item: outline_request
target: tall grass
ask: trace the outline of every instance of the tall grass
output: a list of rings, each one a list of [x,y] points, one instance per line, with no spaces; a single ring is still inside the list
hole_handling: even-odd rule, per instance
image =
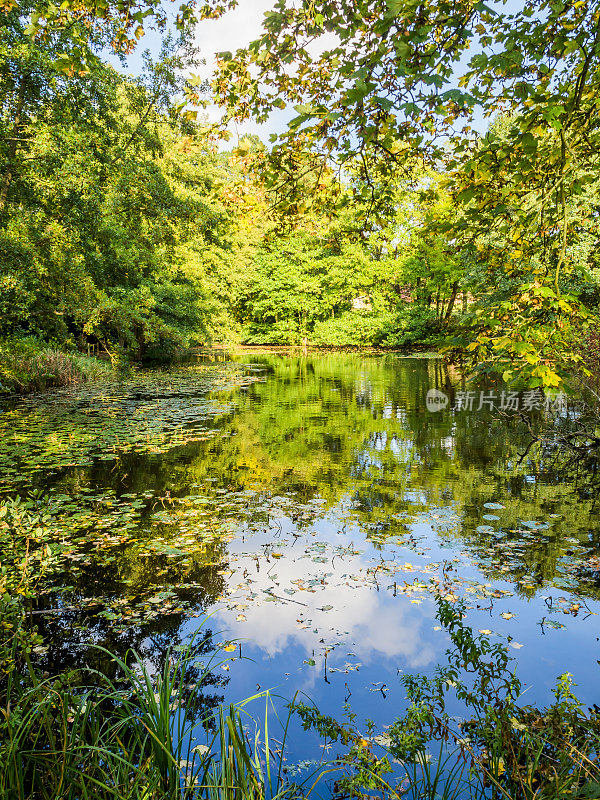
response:
[[[14,337],[0,341],[0,392],[13,392],[22,393],[50,388],[82,383],[108,378],[114,375],[114,370],[111,364],[102,360],[76,353],[66,353],[50,346],[32,337]]]
[[[167,657],[163,671],[153,678],[139,656],[134,655],[130,663],[112,655],[115,666],[120,668],[118,679],[112,680],[94,669],[40,680],[27,656],[27,674],[21,682],[13,674],[7,690],[0,750],[0,798],[62,800],[118,798],[140,800],[181,798],[192,796],[189,787],[203,783],[207,760],[192,747],[190,734],[198,721],[186,711],[195,707],[203,676],[187,694],[187,705],[178,705],[185,690],[191,649],[178,658]]]
[[[276,800],[310,795],[310,789],[286,781],[282,764],[285,741],[278,753],[269,740],[267,712],[264,724],[257,727],[253,742],[245,729],[240,706],[220,707],[217,713],[202,710],[202,681],[220,660],[219,650],[199,673],[192,641],[179,656],[168,653],[161,671],[155,674],[135,652],[124,660],[100,648],[119,670],[115,679],[91,669],[40,680],[27,654],[24,660],[27,671],[19,678],[13,670],[3,691],[0,727],[0,797],[4,800],[195,800]]]

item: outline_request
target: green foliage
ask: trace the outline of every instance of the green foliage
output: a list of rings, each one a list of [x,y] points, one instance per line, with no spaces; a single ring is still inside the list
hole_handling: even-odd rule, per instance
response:
[[[344,749],[334,764],[347,773],[336,783],[340,796],[365,797],[369,790],[378,790],[383,796],[420,798],[501,797],[512,800],[594,797],[600,773],[598,750],[600,743],[600,723],[597,710],[585,713],[573,690],[572,675],[561,675],[556,685],[554,702],[546,709],[521,704],[522,686],[512,669],[512,662],[504,642],[492,644],[486,635],[475,635],[463,622],[464,608],[438,596],[438,618],[450,635],[452,647],[446,653],[447,661],[438,667],[433,677],[410,673],[402,677],[409,704],[407,710],[389,727],[384,735],[363,737],[352,724],[342,723],[301,702],[294,702],[291,707],[299,716],[305,729],[313,729],[327,741],[339,743]],[[470,716],[458,724],[451,710],[454,698],[461,700]],[[402,764],[401,779],[385,777],[391,773],[390,758]],[[436,758],[430,751],[437,744],[439,751]],[[383,748],[383,757],[375,753]]]
[[[22,674],[13,674],[2,688],[7,711],[0,723],[2,730],[0,789],[5,797],[72,798],[79,797],[170,800],[206,796],[207,788],[215,794],[226,784],[212,784],[222,776],[214,767],[215,754],[209,737],[207,745],[195,745],[192,732],[211,722],[210,712],[202,712],[201,688],[204,675],[195,664],[195,649],[193,641],[179,654],[169,653],[161,673],[151,676],[145,663],[135,654],[128,654],[128,662],[107,653],[109,666],[119,669],[114,680],[92,669],[68,671],[50,678],[40,678],[26,649],[20,651]],[[240,714],[232,708],[228,717],[218,720],[224,728]],[[173,713],[173,705],[177,703],[178,713]]]
[[[321,320],[314,326],[310,342],[318,346],[355,347],[364,347],[373,346],[381,342],[382,329],[385,324],[385,316],[381,314],[375,314],[363,311],[344,311],[339,316]]]
[[[104,361],[74,353],[66,353],[34,337],[12,336],[0,341],[0,393],[9,392],[23,392],[48,388],[52,386],[62,386],[110,378],[114,376],[114,371],[110,365]]]
[[[85,351],[90,343],[119,364],[128,358],[168,359],[185,348],[209,340],[209,321],[217,303],[207,284],[208,267],[196,255],[210,248],[218,253],[230,251],[237,221],[213,190],[232,181],[225,161],[216,154],[211,138],[199,124],[178,115],[177,107],[190,82],[184,77],[197,61],[185,35],[176,40],[166,37],[157,62],[145,56],[142,74],[135,78],[120,73],[99,58],[112,33],[109,22],[87,27],[81,20],[46,37],[31,38],[26,23],[33,6],[11,7],[0,33],[0,267],[0,336],[9,337],[24,331],[67,348]],[[86,70],[67,75],[54,56],[76,43],[85,54]]]
[[[349,15],[342,0],[332,0],[320,5],[282,1],[266,19],[260,37],[245,48],[221,55],[214,88],[231,118],[264,118],[270,108],[293,107],[297,115],[274,141],[272,160],[285,164],[301,151],[313,153],[318,164],[336,164],[352,177],[353,198],[371,214],[370,233],[401,210],[395,186],[420,162],[444,175],[443,203],[432,203],[430,219],[422,219],[420,245],[412,251],[412,290],[427,307],[433,306],[429,291],[423,296],[419,289],[434,276],[436,313],[450,323],[459,290],[479,314],[468,319],[460,345],[472,344],[473,363],[520,386],[540,386],[552,390],[568,384],[574,373],[588,376],[584,343],[590,326],[598,326],[597,248],[599,126],[595,109],[600,85],[597,4],[532,1],[514,9],[492,9],[483,3],[435,1],[418,10],[410,0],[396,0]],[[480,136],[472,127],[501,110],[505,113]],[[298,175],[290,170],[281,182],[298,185]],[[422,187],[434,194],[442,185]]]
[[[217,151],[217,129],[197,118],[209,85],[191,74],[198,64],[190,22],[222,13],[235,2],[208,2],[194,11],[188,2],[180,6],[172,34],[167,33],[165,11],[152,1],[128,13],[111,2],[90,10],[68,1],[59,8],[32,0],[22,4],[7,2],[0,37],[0,337],[25,333],[83,352],[92,344],[118,365],[131,360],[169,361],[185,350],[213,341],[351,347],[447,346],[466,355],[474,377],[494,375],[515,385],[556,391],[596,368],[588,346],[598,325],[598,130],[594,105],[600,85],[596,4],[555,5],[544,0],[497,13],[479,2],[436,0],[416,15],[413,2],[399,0],[350,16],[341,0],[290,5],[284,0],[266,17],[261,38],[235,54],[222,54],[212,89],[231,119],[264,118],[270,109],[293,105],[298,115],[270,148],[247,136],[228,155]],[[138,76],[126,75],[106,62],[110,48],[124,58],[143,34],[146,15],[159,24],[165,39],[156,61],[144,54]],[[471,130],[476,112],[491,117],[502,109],[482,135]],[[320,39],[328,45],[317,53],[308,43]]]
[[[417,303],[410,303],[401,307],[384,328],[379,337],[377,343],[385,347],[401,347],[413,345],[435,345],[440,343],[444,328],[434,308]]]

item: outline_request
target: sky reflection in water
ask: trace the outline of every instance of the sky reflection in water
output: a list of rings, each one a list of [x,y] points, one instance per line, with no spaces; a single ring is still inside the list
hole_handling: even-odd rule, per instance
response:
[[[90,389],[31,398],[0,414],[0,483],[6,493],[36,486],[45,489],[59,520],[71,521],[80,513],[81,530],[108,530],[115,540],[101,545],[111,556],[86,569],[76,558],[62,602],[71,604],[60,621],[44,617],[50,666],[92,657],[86,646],[96,641],[117,649],[133,645],[158,664],[168,648],[195,629],[204,609],[214,614],[207,625],[216,639],[240,640],[243,657],[216,669],[215,696],[236,701],[267,687],[289,699],[298,691],[307,693],[324,712],[340,716],[345,702],[383,728],[401,711],[403,696],[397,676],[403,671],[431,671],[442,658],[449,639],[436,623],[432,588],[446,581],[446,593],[469,602],[468,624],[506,638],[528,687],[527,702],[546,701],[558,674],[572,671],[585,702],[598,702],[598,588],[578,575],[577,566],[598,547],[598,517],[590,500],[581,500],[549,455],[534,448],[523,458],[530,436],[521,422],[491,412],[426,411],[425,396],[430,386],[444,387],[450,377],[437,360],[343,354],[299,358],[272,354],[237,357],[236,362],[204,372],[192,366],[161,375],[148,374],[100,393]],[[81,618],[81,607],[102,600],[104,611]],[[150,594],[171,590],[168,600]]]

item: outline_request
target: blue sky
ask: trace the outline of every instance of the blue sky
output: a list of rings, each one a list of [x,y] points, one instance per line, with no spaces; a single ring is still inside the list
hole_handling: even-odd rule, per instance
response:
[[[200,54],[207,62],[199,72],[204,77],[209,77],[215,65],[215,53],[223,51],[233,51],[246,45],[260,34],[264,13],[274,6],[276,0],[240,0],[238,7],[229,12],[218,20],[204,20],[197,25],[195,38]],[[227,148],[248,134],[258,134],[266,143],[270,134],[282,131],[291,117],[295,116],[295,112],[275,111],[267,124],[259,125],[252,121],[240,126],[232,125],[231,130],[233,137]],[[142,65],[142,53],[147,49],[154,55],[158,55],[162,35],[148,28],[140,41],[138,49],[128,57],[125,72],[135,74],[140,72]],[[173,3],[165,3],[164,7],[170,17],[174,18],[177,6]],[[216,106],[208,110],[209,118],[216,119],[221,114]],[[117,67],[122,69],[117,58],[111,57],[111,62]]]
[[[246,45],[260,34],[264,13],[273,7],[275,0],[239,0],[238,6],[217,20],[204,20],[197,25],[195,38],[201,55],[207,62],[201,71],[202,77],[209,77],[215,64],[215,53],[222,51],[233,51]],[[288,120],[296,114],[291,111],[274,111],[267,123],[259,125],[251,120],[243,125],[231,125],[233,140],[227,147],[235,143],[246,134],[258,134],[266,143],[270,134],[283,131]],[[127,71],[134,73],[141,68],[141,53],[147,48],[153,53],[157,53],[160,46],[160,35],[149,29],[140,42],[140,48],[128,60]],[[498,5],[505,13],[514,11],[521,5],[519,0],[509,0],[503,4],[502,0],[491,5]],[[483,132],[489,123],[480,115],[476,115],[474,127]],[[165,7],[170,16],[175,16],[177,5],[166,2]],[[213,107],[208,110],[209,118],[217,119],[220,114],[218,107]],[[470,51],[461,62],[466,63],[474,51]]]

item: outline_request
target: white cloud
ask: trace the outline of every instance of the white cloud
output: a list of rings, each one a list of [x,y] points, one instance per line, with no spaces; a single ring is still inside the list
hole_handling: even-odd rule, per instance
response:
[[[233,573],[229,579],[230,608],[220,610],[218,615],[233,637],[260,647],[272,659],[293,646],[303,647],[307,658],[314,653],[318,669],[322,668],[324,647],[343,641],[350,646],[362,663],[377,662],[382,656],[397,663],[404,661],[412,667],[423,667],[433,660],[436,650],[425,637],[434,619],[434,608],[430,602],[416,608],[406,597],[392,598],[387,591],[377,592],[367,578],[372,562],[365,554],[330,559],[330,551],[325,562],[316,562],[308,556],[305,547],[312,544],[301,536],[294,545],[283,548],[283,556],[269,566],[261,561],[258,573],[255,558],[248,554],[230,555]],[[291,596],[285,591],[295,590],[298,578],[310,585],[311,579],[319,579],[314,592],[298,590]],[[337,544],[350,544],[353,533],[345,535],[337,531],[334,535]],[[247,590],[256,594],[255,600],[242,599],[243,591],[235,590],[247,581]],[[283,602],[268,602],[266,591],[273,591]],[[365,582],[349,580],[348,575],[362,576]],[[338,660],[337,651],[331,655],[331,665]],[[236,542],[230,547],[235,552]]]

